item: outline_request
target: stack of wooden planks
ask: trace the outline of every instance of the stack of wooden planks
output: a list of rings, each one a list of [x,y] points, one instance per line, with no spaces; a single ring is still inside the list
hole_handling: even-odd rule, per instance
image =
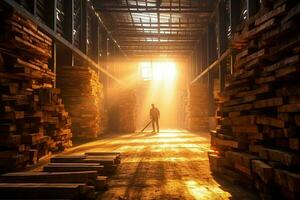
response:
[[[108,176],[115,172],[117,166],[121,161],[120,153],[116,152],[87,152],[83,155],[79,155],[59,156],[53,157],[48,165],[44,167],[43,172],[21,172],[4,174],[0,176],[0,194],[1,198],[18,199],[75,199],[95,199],[100,192],[106,190],[108,186]]]
[[[13,170],[30,164],[34,164],[42,157],[48,154],[49,150],[54,151],[61,150],[72,145],[71,141],[70,120],[59,95],[60,90],[53,88],[53,82],[55,78],[55,74],[48,68],[48,60],[51,56],[52,40],[40,31],[34,23],[22,17],[17,13],[12,10],[5,10],[6,12],[0,11],[0,26],[3,27],[0,34],[0,133],[0,167],[1,171]]]
[[[232,181],[255,185],[260,194],[262,199],[297,199],[300,193],[299,183],[300,179],[299,167],[300,163],[300,137],[298,133],[300,126],[300,82],[299,78],[300,72],[300,43],[299,26],[300,4],[296,1],[285,1],[278,0],[270,2],[267,8],[259,13],[244,24],[242,29],[234,35],[232,45],[238,49],[235,66],[235,71],[226,87],[220,102],[218,114],[218,127],[211,135],[212,152],[209,153],[210,164],[212,171]]]
[[[185,108],[185,126],[187,130],[193,131],[197,131],[204,130],[208,129],[208,101],[207,86],[203,84],[194,84],[189,86],[188,91]]]
[[[134,132],[136,129],[136,105],[137,107],[136,100],[136,94],[134,90],[127,90],[123,89],[125,90],[121,90],[120,95],[118,100],[119,122],[119,131],[122,132]]]
[[[71,116],[72,122],[72,131],[74,137],[85,138],[94,138],[103,132],[104,128],[104,118],[105,112],[104,105],[103,86],[99,79],[99,74],[92,69],[88,67],[70,66],[59,66],[57,73],[57,85],[61,90],[61,94],[67,110]]]

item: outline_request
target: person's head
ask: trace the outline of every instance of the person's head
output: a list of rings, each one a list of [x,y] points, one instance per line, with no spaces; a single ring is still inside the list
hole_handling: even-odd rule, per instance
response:
[[[151,107],[154,108],[155,107],[154,104],[151,104]]]

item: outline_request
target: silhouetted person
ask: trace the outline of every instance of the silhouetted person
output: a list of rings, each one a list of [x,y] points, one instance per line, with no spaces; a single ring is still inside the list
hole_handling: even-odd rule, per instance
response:
[[[159,132],[159,122],[158,122],[160,117],[160,113],[158,109],[153,105],[155,104],[151,104],[152,107],[150,111],[150,116],[152,124],[153,132],[155,132],[155,124],[156,126],[157,132]]]

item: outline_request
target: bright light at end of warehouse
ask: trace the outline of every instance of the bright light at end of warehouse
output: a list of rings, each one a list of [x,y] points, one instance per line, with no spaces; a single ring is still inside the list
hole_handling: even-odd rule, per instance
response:
[[[150,80],[157,81],[172,81],[176,78],[177,72],[176,64],[175,62],[167,61],[163,61],[161,62],[141,62],[140,65],[140,71],[141,79],[145,81],[152,81]]]

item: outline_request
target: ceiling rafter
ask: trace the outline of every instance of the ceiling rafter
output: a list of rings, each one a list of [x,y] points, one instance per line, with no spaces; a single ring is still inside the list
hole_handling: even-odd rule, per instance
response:
[[[206,28],[215,4],[218,0],[203,0],[199,1],[185,0],[129,0],[109,1],[91,0],[96,11],[105,17],[106,21],[110,28],[111,33],[116,39],[121,47],[127,52],[131,54],[142,55],[166,53],[172,53],[180,55],[188,53],[193,50],[195,44],[199,39],[199,37]]]

